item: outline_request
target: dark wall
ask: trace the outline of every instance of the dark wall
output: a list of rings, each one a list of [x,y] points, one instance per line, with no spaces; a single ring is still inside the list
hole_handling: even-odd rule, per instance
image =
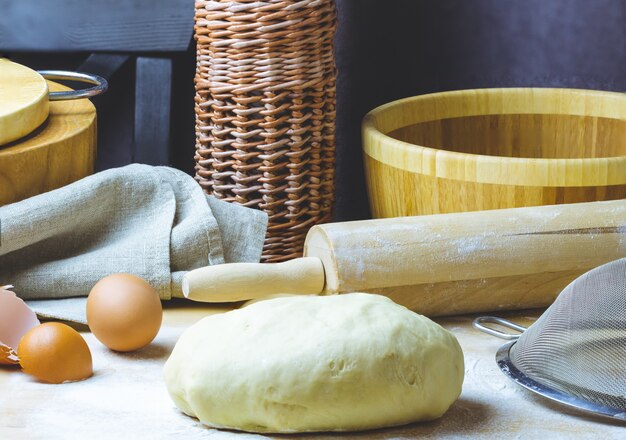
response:
[[[336,47],[339,71],[337,136],[338,158],[338,180],[336,217],[343,220],[368,217],[368,212],[361,157],[360,122],[367,110],[395,99],[420,94],[448,90],[489,87],[526,86],[551,86],[626,91],[626,1],[618,0],[358,0],[337,0],[340,22]]]
[[[508,86],[554,86],[626,91],[626,0],[337,0],[339,20],[336,48],[338,69],[337,172],[336,220],[365,218],[369,215],[362,163],[360,131],[360,123],[366,112],[383,103],[406,96],[453,89]],[[94,99],[98,110],[99,134],[98,169],[122,165],[132,160],[132,128],[123,122],[133,119],[134,65],[132,60],[111,78],[111,86],[107,95]],[[174,62],[171,164],[192,174],[194,147],[193,92],[194,54],[193,47],[186,53],[177,54]],[[37,54],[10,54],[15,60],[36,68],[76,68],[88,54],[45,55]]]

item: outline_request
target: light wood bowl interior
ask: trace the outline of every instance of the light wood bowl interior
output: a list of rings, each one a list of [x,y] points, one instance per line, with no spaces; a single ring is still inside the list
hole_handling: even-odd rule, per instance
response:
[[[456,91],[412,97],[386,104],[369,113],[363,121],[363,139],[369,194],[373,213],[377,217],[429,214],[626,198],[626,94],[587,90],[512,88]]]
[[[510,157],[548,159],[579,159],[626,156],[626,120],[591,116],[565,115],[503,114],[505,115],[480,115],[421,122],[397,129],[387,134],[392,138],[408,143],[437,149],[469,154]]]

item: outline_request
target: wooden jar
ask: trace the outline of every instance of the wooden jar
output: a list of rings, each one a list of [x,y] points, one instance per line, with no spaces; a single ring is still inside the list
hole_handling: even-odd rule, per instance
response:
[[[389,217],[482,210],[626,198],[626,94],[572,89],[513,88],[468,90],[439,93],[407,98],[378,107],[366,116],[363,123],[364,156],[371,207],[374,217]]]
[[[0,145],[0,206],[22,200],[69,184],[93,173],[96,156],[96,111],[94,105],[87,99],[50,102],[48,116],[44,123],[28,135],[6,145]],[[72,90],[67,87],[48,80],[49,90],[53,92]]]

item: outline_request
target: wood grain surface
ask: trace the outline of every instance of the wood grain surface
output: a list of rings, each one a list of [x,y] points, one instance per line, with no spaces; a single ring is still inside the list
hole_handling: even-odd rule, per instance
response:
[[[368,175],[368,187],[371,203],[372,215],[376,218],[423,215],[534,206],[587,202],[591,201],[614,200],[626,198],[626,185],[558,186],[538,186],[494,184],[442,178],[419,173],[415,173],[384,164],[365,154],[365,163]],[[583,170],[571,172],[581,175]],[[624,172],[626,177],[626,162]]]
[[[48,115],[48,87],[45,79],[35,71],[19,64],[0,58],[0,147],[30,133],[43,123]]]
[[[626,94],[566,89],[485,89],[441,93],[404,99],[377,108],[366,116],[363,126],[365,161],[371,206],[375,218],[440,213],[626,198]]]
[[[413,424],[400,427],[353,433],[265,436],[210,429],[177,410],[167,393],[162,377],[162,368],[181,333],[192,324],[205,316],[230,310],[222,306],[197,305],[182,300],[165,304],[163,327],[153,343],[141,350],[131,353],[116,353],[109,350],[83,329],[83,334],[92,352],[94,365],[94,376],[86,381],[68,384],[52,385],[40,383],[15,368],[0,367],[0,438],[15,440],[51,440],[75,438],[93,439],[110,438],[146,440],[158,438],[179,439],[262,439],[267,438],[303,440],[342,439],[347,438],[369,440],[426,438],[431,439],[501,439],[505,438],[526,439],[545,438],[558,440],[567,439],[623,439],[624,426],[586,416],[540,398],[514,384],[501,373],[495,363],[495,353],[503,341],[483,334],[471,328],[472,315],[438,320],[443,326],[452,331],[459,340],[465,355],[465,381],[460,398],[442,418],[432,422]],[[530,325],[539,315],[539,310],[504,315],[523,325]]]
[[[0,205],[11,203],[63,186],[93,173],[96,151],[96,109],[88,99],[76,100],[51,102],[47,120],[33,133],[12,143],[0,147]],[[68,90],[70,88],[48,81],[50,91]]]

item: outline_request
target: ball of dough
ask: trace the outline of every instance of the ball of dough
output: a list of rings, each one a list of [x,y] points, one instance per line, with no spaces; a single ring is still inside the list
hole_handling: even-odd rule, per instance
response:
[[[293,432],[362,430],[435,419],[443,415],[460,394],[464,375],[463,353],[457,340],[451,333],[427,318],[412,312],[383,296],[355,293],[330,296],[295,296],[258,302],[245,308],[205,318],[185,331],[177,343],[165,366],[164,376],[169,393],[178,407],[185,413],[212,427],[258,432],[288,433]]]

